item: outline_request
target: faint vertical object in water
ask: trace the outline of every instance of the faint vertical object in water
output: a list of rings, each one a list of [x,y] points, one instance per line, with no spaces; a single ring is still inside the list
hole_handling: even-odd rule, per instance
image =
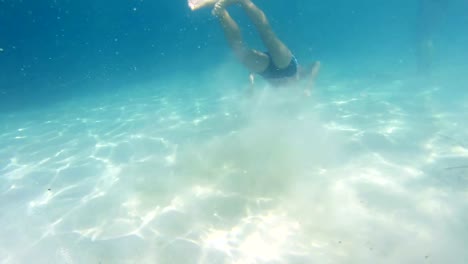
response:
[[[419,0],[417,24],[417,42],[417,60],[419,72],[423,74],[430,74],[433,67],[434,45],[434,35],[444,18],[450,0]]]

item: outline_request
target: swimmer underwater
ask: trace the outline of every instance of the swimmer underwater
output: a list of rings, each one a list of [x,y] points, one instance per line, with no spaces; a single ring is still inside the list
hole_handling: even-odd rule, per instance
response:
[[[204,7],[214,6],[212,13],[217,18],[221,25],[229,45],[242,64],[251,72],[250,76],[250,80],[252,87],[255,82],[255,74],[260,75],[273,86],[282,86],[291,84],[303,80],[307,82],[304,91],[305,95],[309,96],[316,76],[320,68],[320,62],[315,62],[312,66],[307,69],[300,66],[292,53],[289,49],[276,35],[272,29],[264,12],[260,9],[250,0],[189,0],[189,5],[192,10],[197,10]],[[243,9],[256,28],[261,39],[267,50],[266,52],[259,51],[246,46],[243,40],[239,26],[230,15],[227,10],[227,7],[233,4],[239,4]]]

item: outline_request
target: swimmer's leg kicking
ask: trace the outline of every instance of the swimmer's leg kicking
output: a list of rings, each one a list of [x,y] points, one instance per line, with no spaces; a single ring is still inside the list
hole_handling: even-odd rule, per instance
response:
[[[216,3],[212,13],[217,17],[223,29],[229,45],[243,64],[251,71],[257,73],[265,71],[269,65],[270,59],[267,54],[247,47],[243,41],[239,27],[229,14],[226,9],[227,6],[233,3],[237,3],[241,5],[252,22],[255,26],[259,34],[271,57],[273,63],[280,69],[285,68],[290,64],[292,57],[291,51],[278,38],[273,31],[264,13],[253,3],[249,0],[221,0]]]
[[[264,12],[257,7],[251,0],[220,0],[215,3],[212,13],[218,20],[221,25],[229,45],[243,65],[252,73],[258,74],[262,76],[271,83],[281,85],[293,80],[299,80],[299,68],[296,60],[289,49],[276,35],[272,29]],[[243,9],[256,28],[262,41],[269,52],[263,52],[247,47],[242,37],[240,29],[238,25],[232,18],[226,9],[230,4],[239,4]],[[308,78],[314,78],[318,71],[320,64],[315,62],[315,66],[305,74]],[[215,1],[205,0],[203,7],[209,5]],[[254,80],[253,74],[249,77],[252,83]],[[309,83],[313,83],[313,80],[309,81]]]

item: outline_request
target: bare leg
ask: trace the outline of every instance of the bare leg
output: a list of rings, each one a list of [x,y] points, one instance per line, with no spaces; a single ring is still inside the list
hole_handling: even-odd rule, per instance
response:
[[[225,35],[230,47],[232,48],[236,55],[240,60],[250,71],[258,73],[263,71],[267,68],[269,64],[269,60],[268,56],[264,53],[246,47],[242,38],[240,29],[237,23],[234,21],[225,8],[227,4],[234,2],[231,0],[226,1],[222,0],[217,2],[213,10],[213,14],[217,17],[224,31]]]
[[[320,70],[321,66],[321,65],[320,61],[317,61],[313,63],[309,71],[305,73],[306,75],[305,77],[306,81],[305,85],[304,94],[306,96],[310,96],[313,89],[315,85],[315,81],[318,74]]]
[[[287,47],[276,35],[273,31],[264,12],[260,9],[250,0],[237,0],[241,5],[255,26],[264,44],[268,50],[270,54],[275,65],[279,68],[286,68],[290,64],[292,57],[292,53]]]

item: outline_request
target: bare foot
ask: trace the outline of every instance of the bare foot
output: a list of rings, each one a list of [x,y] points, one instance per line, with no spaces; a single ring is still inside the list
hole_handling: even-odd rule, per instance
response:
[[[194,11],[202,8],[211,6],[215,5],[218,1],[219,0],[188,0],[188,4],[191,10]]]
[[[241,4],[245,4],[245,3],[250,0],[218,0],[214,6],[212,13],[213,15],[218,17],[221,16],[229,5],[238,3]]]
[[[188,0],[188,4],[191,10],[193,11],[206,7],[215,6],[213,5],[219,4],[219,7],[224,7],[224,8],[231,4],[236,3],[243,3],[250,0]]]
[[[220,2],[222,1],[218,1],[214,6],[214,7],[212,11],[212,15],[216,17],[220,17],[222,16],[224,12],[226,12],[225,8]]]

